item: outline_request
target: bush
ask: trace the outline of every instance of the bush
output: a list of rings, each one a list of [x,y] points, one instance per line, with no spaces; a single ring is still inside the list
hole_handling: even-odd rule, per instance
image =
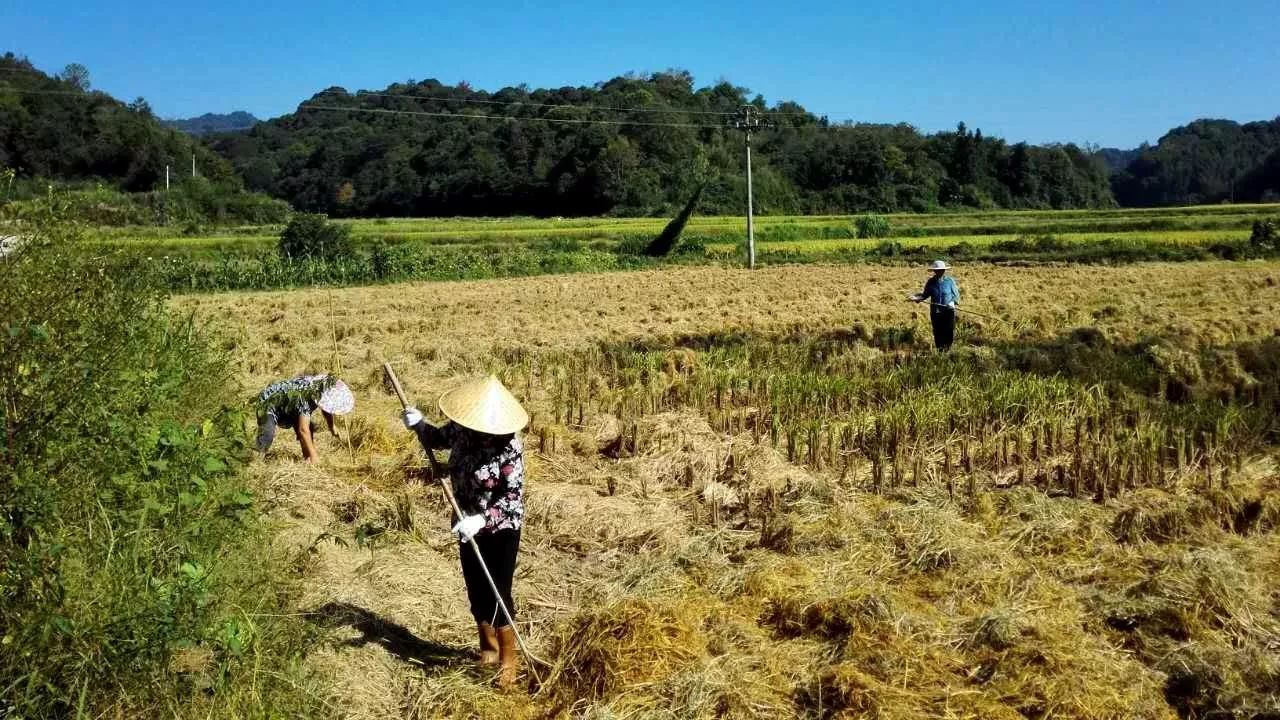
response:
[[[278,247],[281,257],[291,260],[311,259],[333,261],[353,257],[350,227],[329,222],[326,215],[303,213],[294,216],[280,235]]]
[[[1280,249],[1280,220],[1258,220],[1253,223],[1250,239],[1250,244],[1257,250],[1263,252],[1274,252]]]
[[[900,242],[892,241],[884,241],[868,252],[868,255],[879,257],[898,257],[905,254],[905,248]]]
[[[866,239],[875,238],[884,238],[889,237],[892,233],[892,228],[887,218],[877,215],[864,215],[855,219],[855,226],[857,237]]]
[[[277,666],[290,674],[279,648],[300,638],[299,629],[255,616],[281,614],[286,598],[274,582],[252,494],[241,469],[248,456],[242,411],[235,406],[229,364],[193,318],[172,316],[154,275],[138,261],[81,252],[76,234],[52,229],[48,218],[0,270],[0,306],[5,308],[0,340],[0,418],[5,440],[0,446],[0,679],[0,717],[175,716],[215,705],[236,715],[246,703],[261,710],[308,702],[302,694],[285,699],[296,678],[257,676],[257,665]],[[183,672],[172,669],[178,655],[188,659]]]
[[[684,258],[700,258],[706,256],[706,237],[702,235],[685,235],[673,251],[672,255]]]
[[[652,240],[652,238],[646,236],[630,235],[625,235],[620,238],[615,248],[616,253],[620,255],[631,256],[643,256],[645,252]]]
[[[250,193],[227,183],[215,184],[203,178],[188,178],[176,184],[168,191],[161,190],[146,192],[128,193],[103,185],[69,189],[62,183],[57,193],[63,218],[98,226],[161,225],[186,227],[231,223],[271,224],[284,222],[290,209],[287,204],[258,193]],[[10,214],[19,215],[38,211],[48,199],[42,194],[8,203],[5,210]]]

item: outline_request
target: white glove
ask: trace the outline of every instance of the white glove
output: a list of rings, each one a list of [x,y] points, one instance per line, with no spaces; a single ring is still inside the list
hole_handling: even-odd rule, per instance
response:
[[[951,309],[956,309],[956,303],[953,301],[947,304],[947,307]]]
[[[452,531],[458,535],[461,542],[467,542],[471,540],[477,532],[484,528],[486,523],[483,515],[477,514],[464,517],[460,520],[452,527]]]
[[[424,421],[424,417],[420,411],[414,407],[408,407],[403,410],[402,418],[406,428],[411,430]]]
[[[912,294],[914,295],[909,295],[907,299],[916,302],[921,302],[924,298],[924,294]]]

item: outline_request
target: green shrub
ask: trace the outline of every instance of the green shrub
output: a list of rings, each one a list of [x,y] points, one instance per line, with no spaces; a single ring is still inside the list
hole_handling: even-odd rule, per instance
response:
[[[868,252],[868,255],[882,257],[898,257],[905,254],[905,247],[899,242],[889,240],[881,242],[873,249]]]
[[[620,255],[637,256],[642,256],[652,241],[652,238],[646,236],[632,235],[625,235],[620,238],[616,246],[616,253]]]
[[[706,237],[702,235],[684,235],[672,254],[672,255],[684,258],[693,258],[706,256]]]
[[[326,215],[320,214],[301,213],[294,216],[282,232],[279,238],[278,248],[281,257],[291,260],[312,259],[331,261],[352,257],[352,245],[350,227],[329,222]]]
[[[855,219],[855,226],[857,237],[866,239],[885,238],[891,236],[892,230],[890,223],[887,218],[877,215],[864,215]]]
[[[1274,252],[1280,249],[1280,220],[1256,220],[1253,224],[1249,243],[1256,249],[1263,252]]]
[[[287,597],[273,579],[273,563],[242,466],[248,457],[243,410],[236,406],[230,367],[205,329],[191,318],[172,315],[156,274],[140,261],[79,251],[78,236],[45,216],[20,250],[7,258],[0,275],[0,391],[0,649],[0,717],[154,717],[209,713],[249,715],[310,704],[288,659],[303,635],[291,620],[276,620]],[[258,676],[260,666],[279,668],[279,675]],[[179,655],[191,660],[178,672],[173,663]]]
[[[233,223],[267,224],[284,222],[290,210],[287,204],[258,193],[249,193],[233,185],[211,183],[203,178],[188,178],[168,190],[128,193],[103,185],[70,189],[59,183],[58,200],[64,218],[98,226],[162,225],[183,227]],[[6,212],[19,215],[39,210],[47,202],[44,194],[7,203]]]
[[[571,237],[558,237],[547,241],[544,247],[551,252],[577,252],[583,249],[583,244],[581,240]]]

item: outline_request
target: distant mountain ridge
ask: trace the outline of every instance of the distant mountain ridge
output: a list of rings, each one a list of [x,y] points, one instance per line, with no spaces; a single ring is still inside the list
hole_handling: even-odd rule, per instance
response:
[[[240,131],[250,129],[261,121],[253,115],[245,111],[235,111],[227,114],[211,113],[206,113],[198,117],[182,119],[172,119],[161,121],[167,126],[197,136],[215,133]]]
[[[1142,148],[1134,149],[1103,148],[1098,151],[1112,172],[1125,170],[1133,160],[1137,158]]]

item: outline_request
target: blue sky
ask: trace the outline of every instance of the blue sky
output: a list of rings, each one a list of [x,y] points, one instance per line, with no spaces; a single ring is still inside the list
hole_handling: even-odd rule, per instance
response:
[[[535,87],[591,84],[631,71],[687,68],[701,86],[725,79],[763,94],[771,102],[790,99],[837,119],[910,123],[928,132],[953,127],[958,120],[1014,141],[1066,141],[1128,148],[1200,116],[1254,121],[1280,116],[1280,9],[1275,0],[1220,3],[975,0],[967,3],[867,2],[645,2],[473,3],[392,2],[233,0],[217,3],[81,0],[64,3],[6,0],[0,4],[0,50],[21,53],[48,72],[75,61],[88,66],[94,86],[127,100],[142,95],[163,118],[245,109],[263,118],[290,112],[304,97],[331,85],[370,90],[408,79],[435,78],[491,90],[522,83]]]

